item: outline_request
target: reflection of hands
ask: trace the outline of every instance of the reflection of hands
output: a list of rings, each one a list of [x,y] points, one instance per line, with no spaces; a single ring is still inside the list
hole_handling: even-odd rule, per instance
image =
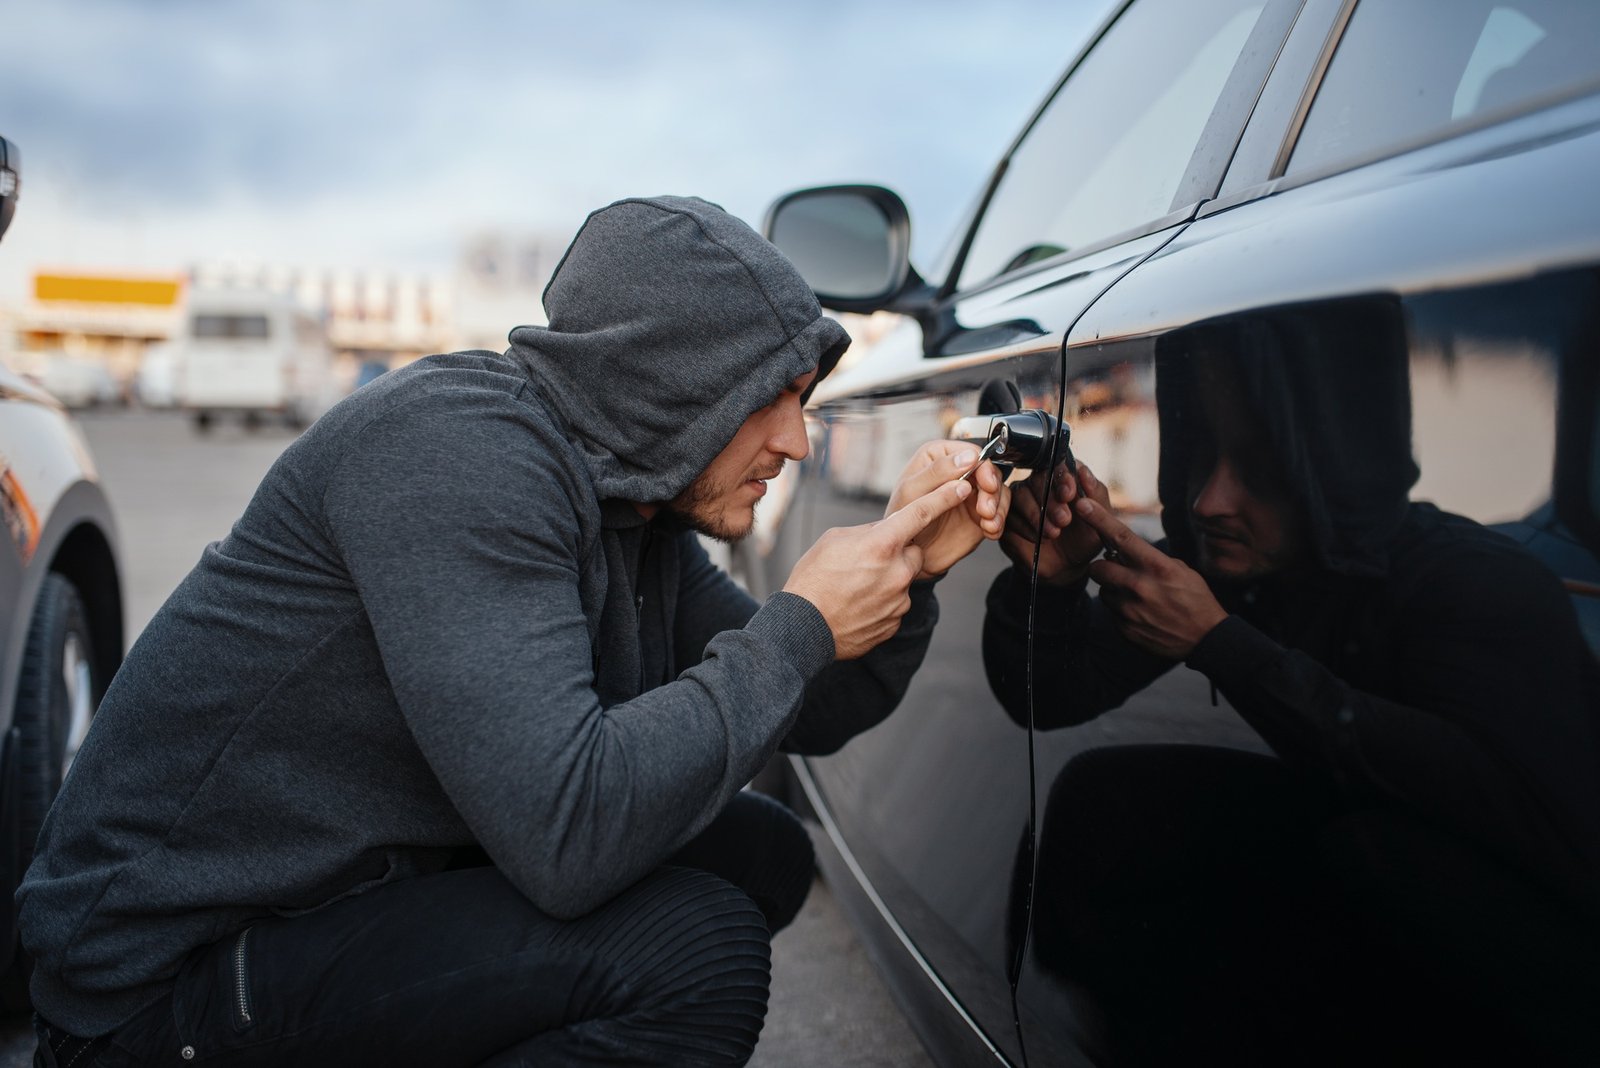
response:
[[[1114,614],[1119,629],[1128,640],[1156,654],[1176,660],[1185,659],[1199,641],[1227,616],[1198,572],[1145,542],[1106,508],[1084,498],[1074,505],[1081,527],[1093,530],[1115,553],[1116,558],[1095,561],[1087,571],[1100,585],[1100,599]]]
[[[1101,552],[1102,544],[1098,533],[1087,523],[1074,521],[1072,504],[1081,495],[1095,500],[1109,510],[1109,492],[1081,460],[1077,465],[1079,477],[1076,481],[1063,464],[1058,467],[1048,507],[1042,508],[1040,502],[1045,492],[1048,470],[1035,471],[1022,491],[1014,493],[1001,546],[1014,562],[1026,568],[1033,567],[1033,548],[1042,524],[1044,537],[1039,549],[1038,574],[1041,581],[1052,584],[1069,585],[1082,579],[1088,572],[1088,565]]]
[[[914,541],[924,552],[918,580],[938,577],[971,552],[983,539],[998,540],[1003,529],[1010,492],[994,465],[986,460],[970,480],[976,490],[962,506],[945,512],[931,522]],[[921,445],[903,470],[887,506],[886,514],[894,513],[909,502],[964,474],[977,459],[978,449],[968,443],[938,439]]]

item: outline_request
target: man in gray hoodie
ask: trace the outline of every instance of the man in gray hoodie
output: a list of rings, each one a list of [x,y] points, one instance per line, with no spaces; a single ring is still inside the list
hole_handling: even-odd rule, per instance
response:
[[[758,606],[710,563],[694,532],[735,539],[747,532],[768,478],[807,450],[801,402],[849,343],[792,267],[750,228],[701,200],[625,200],[590,215],[544,293],[550,326],[517,328],[510,350],[433,356],[361,389],[284,452],[229,535],[208,549],[131,650],[48,818],[18,897],[45,1064],[738,1064],[751,1054],[766,1008],[769,932],[793,916],[809,882],[809,846],[792,815],[740,789],[779,747],[826,752],[890,713],[920,662],[937,615],[931,582],[1003,523],[1004,490],[991,466],[962,482],[967,449],[930,444],[908,467],[883,522],[829,532],[797,565],[784,590]]]

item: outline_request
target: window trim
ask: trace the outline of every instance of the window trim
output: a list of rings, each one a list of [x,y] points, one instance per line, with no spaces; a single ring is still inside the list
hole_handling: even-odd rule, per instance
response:
[[[1550,91],[1473,116],[1453,121],[1405,139],[1364,152],[1336,159],[1293,176],[1286,174],[1312,106],[1320,95],[1325,76],[1360,0],[1346,0],[1313,76],[1308,82],[1294,119],[1286,132],[1268,180],[1283,182],[1276,189],[1289,188],[1457,138],[1538,111],[1600,92],[1600,75],[1572,85]]]
[[[1346,0],[1331,25],[1321,50],[1307,80],[1268,174],[1269,180],[1283,177],[1313,103],[1320,93],[1324,78],[1360,0]]]
[[[1015,153],[1054,101],[1060,91],[1113,26],[1131,6],[1134,0],[1122,0],[1092,34],[1011,142],[991,172],[980,199],[967,222],[960,246],[935,296],[938,302],[958,292],[975,292],[987,286],[991,279],[971,290],[961,291],[956,287],[978,228],[986,214],[998,185],[1008,170]]]
[[[1204,204],[1196,217],[1203,218],[1257,200],[1437,145],[1472,136],[1483,131],[1600,95],[1600,74],[1590,80],[1436,128],[1419,135],[1363,153],[1336,159],[1326,164],[1293,174],[1276,173],[1291,157],[1310,105],[1319,92],[1328,65],[1319,60],[1314,71],[1309,71],[1301,96],[1304,114],[1297,109],[1293,123],[1285,123],[1267,177],[1228,189],[1228,177],[1223,178],[1223,196]],[[1330,27],[1327,41],[1336,46],[1358,0],[1345,0]],[[1247,160],[1236,159],[1231,170],[1258,168],[1266,153],[1257,151]]]
[[[1018,150],[1078,68],[1135,0],[1124,0],[1110,17],[1101,25],[1022,128],[992,172],[976,208],[967,222],[959,250],[935,296],[935,302],[984,292],[994,287],[1160,231],[1191,219],[1221,185],[1262,92],[1307,0],[1264,0],[1263,9],[1225,81],[1183,173],[1167,213],[1092,242],[983,280],[963,289],[957,285],[972,245],[997,189]]]
[[[1186,205],[1196,205],[1214,196],[1222,183],[1269,78],[1305,6],[1306,0],[1267,0],[1227,78],[1188,163],[1169,209],[1175,211]]]

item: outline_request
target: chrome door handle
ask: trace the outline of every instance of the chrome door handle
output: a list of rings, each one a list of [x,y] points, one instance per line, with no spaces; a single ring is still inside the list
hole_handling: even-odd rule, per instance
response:
[[[1076,464],[1069,447],[1070,427],[1043,410],[1029,409],[1014,413],[971,416],[958,419],[951,428],[950,438],[987,447],[998,438],[1002,442],[989,456],[998,466],[1037,469],[1049,462],[1052,448],[1059,442],[1057,456],[1068,465],[1069,472],[1075,474]]]

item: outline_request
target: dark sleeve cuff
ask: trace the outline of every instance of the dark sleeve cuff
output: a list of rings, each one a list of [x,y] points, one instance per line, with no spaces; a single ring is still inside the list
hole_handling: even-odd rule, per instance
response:
[[[901,624],[901,630],[916,629],[929,620],[930,615],[937,618],[937,603],[934,590],[938,578],[930,580],[915,581],[909,586],[910,607]]]
[[[1231,686],[1243,684],[1260,676],[1283,651],[1283,647],[1239,616],[1229,615],[1209,631],[1193,648],[1185,662],[1190,667],[1204,674],[1220,689],[1226,690]]]
[[[808,600],[796,594],[781,591],[772,595],[750,620],[745,629],[762,637],[786,659],[805,682],[809,682],[817,673],[834,661],[836,649],[832,632],[821,612]]]
[[[997,575],[988,597],[988,609],[1016,621],[1025,621],[1028,617],[1032,572],[1020,565],[1014,565]],[[1086,594],[1087,577],[1064,586],[1040,581],[1037,587],[1037,619],[1047,624],[1064,618],[1073,605]]]

